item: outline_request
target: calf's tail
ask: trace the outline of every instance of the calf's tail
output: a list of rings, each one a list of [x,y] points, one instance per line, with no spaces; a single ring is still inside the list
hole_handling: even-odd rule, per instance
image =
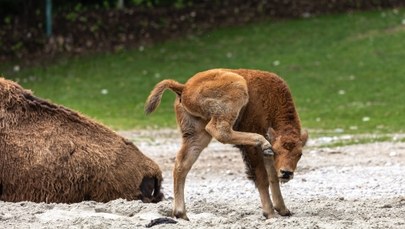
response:
[[[146,114],[150,114],[151,113],[159,106],[162,96],[163,92],[167,89],[169,89],[179,95],[180,97],[184,88],[184,84],[182,84],[176,81],[172,80],[163,80],[156,85],[151,92],[146,102],[145,107],[144,109]]]

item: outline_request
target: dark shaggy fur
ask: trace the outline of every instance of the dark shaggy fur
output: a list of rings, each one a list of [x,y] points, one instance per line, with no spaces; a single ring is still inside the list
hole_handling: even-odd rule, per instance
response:
[[[146,156],[132,143],[126,140],[106,127],[81,115],[76,112],[33,96],[31,92],[24,89],[14,82],[0,78],[0,200],[7,201],[61,202],[70,203],[91,200],[105,202],[119,198],[123,198],[129,200],[140,199],[146,202],[159,202],[163,197],[161,190],[162,175],[160,169],[156,163]]]

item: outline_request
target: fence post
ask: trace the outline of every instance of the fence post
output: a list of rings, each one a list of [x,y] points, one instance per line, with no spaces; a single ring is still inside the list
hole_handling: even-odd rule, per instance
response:
[[[46,26],[46,34],[48,37],[52,36],[52,0],[46,0],[45,8]]]

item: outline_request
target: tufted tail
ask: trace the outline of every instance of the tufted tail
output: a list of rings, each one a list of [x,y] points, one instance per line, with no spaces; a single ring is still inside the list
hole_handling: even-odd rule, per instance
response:
[[[171,80],[163,80],[157,84],[151,92],[146,102],[145,107],[144,109],[146,114],[150,114],[151,113],[159,106],[162,96],[163,92],[167,89],[169,89],[176,93],[177,95],[181,96],[182,92],[184,88],[184,84],[178,83],[177,81]]]

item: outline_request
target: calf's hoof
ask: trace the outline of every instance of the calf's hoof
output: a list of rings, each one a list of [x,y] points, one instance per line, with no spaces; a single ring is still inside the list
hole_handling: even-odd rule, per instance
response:
[[[269,213],[265,212],[263,212],[263,216],[267,219],[273,218],[277,217],[275,213],[273,212]]]
[[[183,219],[189,221],[189,219],[186,214],[185,212],[174,211],[173,214],[174,217]]]
[[[278,210],[280,209],[275,208],[276,210],[279,214],[279,215],[284,216],[291,216],[292,214],[289,209],[286,208],[282,209]]]
[[[263,216],[267,218],[266,219],[276,218],[277,216],[273,209],[271,209],[267,211],[263,211]]]
[[[274,156],[274,153],[272,149],[270,148],[263,150],[263,155],[266,156]]]

